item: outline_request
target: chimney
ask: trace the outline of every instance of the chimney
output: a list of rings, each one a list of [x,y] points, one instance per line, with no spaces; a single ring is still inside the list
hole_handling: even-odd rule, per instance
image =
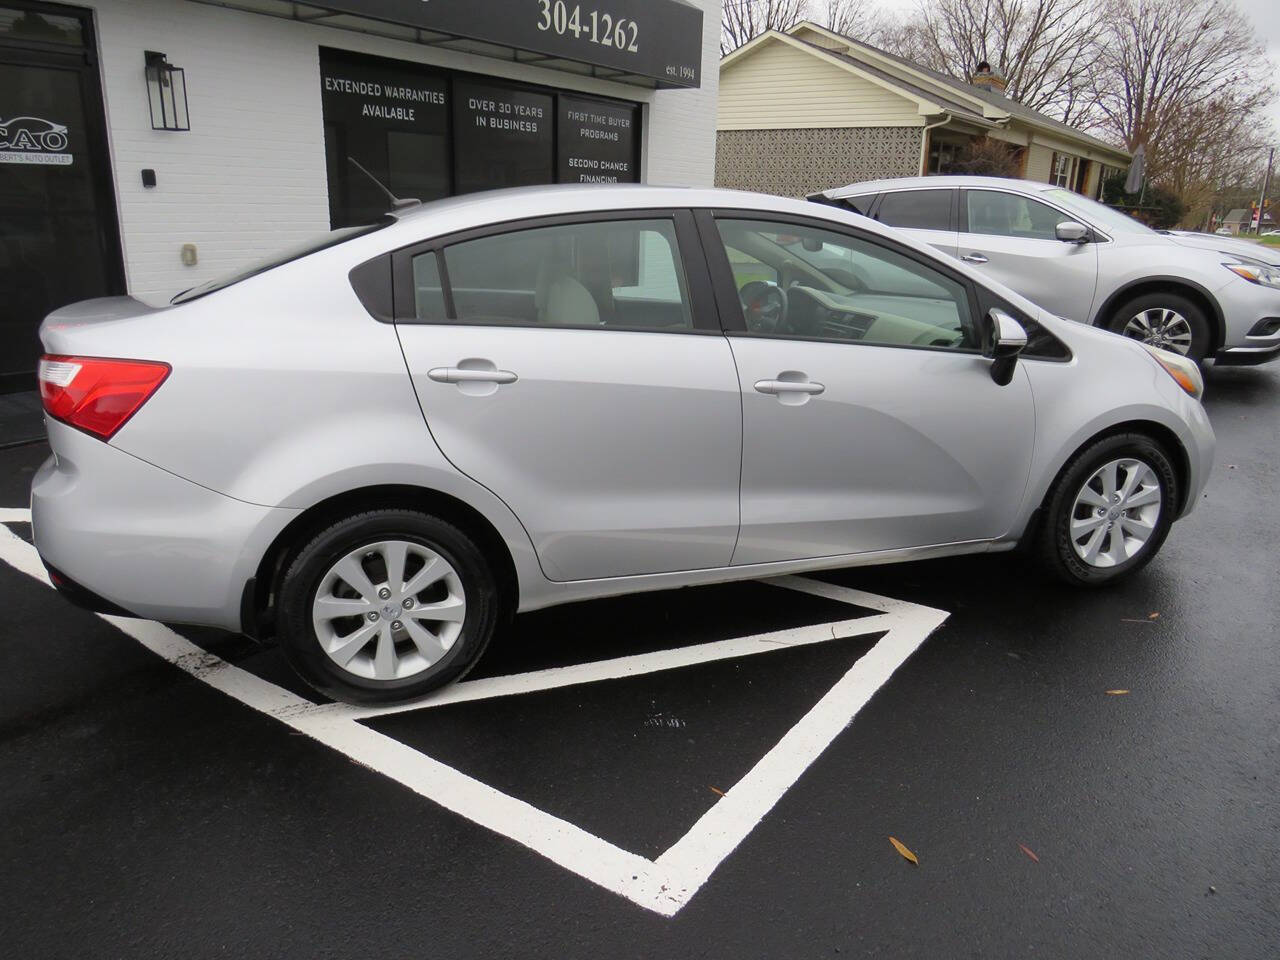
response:
[[[1005,80],[1001,74],[993,70],[988,62],[982,60],[969,80],[972,85],[994,90],[1003,94],[1006,86]]]

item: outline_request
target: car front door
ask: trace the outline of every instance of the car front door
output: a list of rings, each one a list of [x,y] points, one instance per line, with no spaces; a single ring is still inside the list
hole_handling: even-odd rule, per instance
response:
[[[969,189],[961,192],[961,228],[958,247],[959,257],[1055,314],[1082,323],[1090,322],[1098,272],[1098,243],[1069,243],[1056,239],[1056,224],[1074,218],[1051,206],[1017,193],[987,189]]]
[[[952,256],[956,254],[958,240],[954,208],[957,191],[953,188],[938,188],[899,190],[882,194],[875,209],[874,219],[904,231],[914,238]]]
[[[729,565],[738,527],[738,477],[740,465],[740,396],[732,355],[719,327],[691,214],[659,211],[512,225],[400,252],[395,257],[397,327],[415,390],[433,438],[453,465],[503,498],[526,527],[547,577],[556,581],[622,576]]]
[[[732,562],[742,564],[861,553],[996,538],[1008,533],[1025,491],[1033,443],[1034,419],[1028,377],[1020,365],[1008,386],[997,386],[978,347],[975,301],[967,281],[926,257],[846,228],[736,213],[714,217],[699,213],[742,390],[743,422],[741,529]],[[769,265],[791,259],[818,264],[802,281],[769,292],[752,286],[746,310],[741,309],[726,248]],[[869,282],[853,287],[827,278],[826,265],[836,258],[850,261]]]

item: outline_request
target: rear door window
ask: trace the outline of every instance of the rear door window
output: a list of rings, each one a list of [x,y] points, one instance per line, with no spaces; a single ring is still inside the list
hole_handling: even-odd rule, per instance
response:
[[[665,219],[637,219],[550,226],[496,234],[447,246],[442,254],[455,320],[471,323],[670,330],[693,328],[692,315],[673,222]],[[418,321],[440,320],[432,252],[414,256],[413,271]]]
[[[947,231],[951,229],[952,189],[927,189],[887,193],[883,195],[876,216],[879,221],[894,227]]]

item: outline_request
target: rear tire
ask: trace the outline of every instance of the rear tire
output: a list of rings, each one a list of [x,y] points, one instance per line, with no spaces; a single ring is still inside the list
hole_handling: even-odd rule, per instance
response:
[[[1145,434],[1127,433],[1101,439],[1081,451],[1064,466],[1047,498],[1037,539],[1041,563],[1052,576],[1076,586],[1098,586],[1116,581],[1144,567],[1156,554],[1165,540],[1176,513],[1180,494],[1177,475],[1168,455],[1158,443]]]
[[[408,509],[378,509],[337,521],[311,538],[294,557],[280,582],[277,621],[278,640],[288,661],[307,683],[326,696],[353,703],[383,703],[414,699],[462,677],[479,660],[503,617],[501,598],[491,570],[477,545],[461,530],[440,518]]]
[[[1210,350],[1211,332],[1209,320],[1202,308],[1186,297],[1175,293],[1153,292],[1127,301],[1114,311],[1107,325],[1114,332],[1151,345],[1178,352],[1199,363],[1204,360]]]

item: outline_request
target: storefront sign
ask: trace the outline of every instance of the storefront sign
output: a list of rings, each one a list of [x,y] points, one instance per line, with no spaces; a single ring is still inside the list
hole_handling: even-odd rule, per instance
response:
[[[68,128],[64,125],[32,116],[20,116],[5,120],[0,118],[0,163],[65,166],[72,165],[73,155],[66,151],[68,144]]]
[[[490,189],[534,184],[639,182],[640,107],[635,103],[557,91],[553,89],[323,47],[319,57],[331,225],[335,227],[372,222],[387,212],[389,199],[378,184],[385,185],[396,197],[426,200]]]
[[[634,182],[638,180],[636,135],[639,109],[634,106],[580,98],[562,94],[559,98],[558,137],[558,182],[585,183],[607,183]]]
[[[550,95],[515,87],[458,79],[454,84],[455,108],[456,194],[495,187],[548,183],[554,180],[553,155],[553,100]]]
[[[387,210],[387,199],[370,175],[398,196],[430,200],[451,194],[450,93],[448,77],[412,64],[321,49],[320,60],[321,94],[325,129],[331,220],[334,226],[371,221]],[[365,173],[355,167],[352,160],[369,172]]]
[[[305,0],[309,6],[440,32],[609,68],[655,80],[661,86],[699,87],[702,49],[703,11],[680,0],[488,0],[482,5],[473,0]]]

